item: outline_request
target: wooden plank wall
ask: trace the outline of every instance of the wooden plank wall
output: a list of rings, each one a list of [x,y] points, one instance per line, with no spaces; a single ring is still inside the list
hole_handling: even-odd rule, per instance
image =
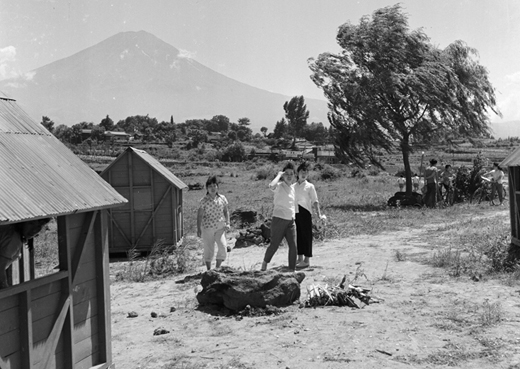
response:
[[[19,295],[14,295],[9,297],[2,299],[0,306],[0,342],[2,343],[0,346],[0,356],[4,362],[5,366],[2,366],[3,369],[21,368],[20,325],[20,314]]]
[[[0,301],[0,369],[25,369],[42,367],[49,357],[49,368],[66,369],[108,368],[111,364],[110,331],[110,310],[107,211],[99,211],[95,217],[93,213],[81,213],[59,219],[60,231],[60,272],[22,284],[5,293]],[[76,262],[78,266],[74,274]]]
[[[183,237],[182,217],[179,216],[178,206],[182,204],[182,191],[173,185],[147,163],[130,152],[121,157],[103,176],[115,189],[130,201],[127,205],[111,211],[113,221],[110,222],[110,252],[126,252],[131,249],[132,238],[137,244],[137,249],[141,251],[149,251],[155,242],[160,240],[167,245],[174,245]],[[152,209],[148,210],[131,209],[134,192],[141,190],[151,192],[153,204]],[[159,203],[162,203],[158,210],[154,213]],[[115,226],[114,221],[118,223],[119,229]]]
[[[172,195],[176,188],[157,173],[155,173],[154,178],[155,191],[154,196],[154,207],[157,207],[162,200],[160,207],[157,210],[154,217],[155,235],[157,240],[162,240],[164,244],[169,245],[175,244],[175,217],[173,211],[175,206],[173,203],[174,198]],[[167,192],[166,197],[164,197],[166,190]]]

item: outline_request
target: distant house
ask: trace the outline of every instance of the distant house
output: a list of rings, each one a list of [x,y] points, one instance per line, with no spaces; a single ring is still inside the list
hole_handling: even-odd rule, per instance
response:
[[[81,132],[81,141],[85,141],[85,140],[90,138],[92,133],[92,130],[90,129],[82,129]]]
[[[296,138],[294,144],[297,150],[301,151],[305,150],[312,150],[312,149],[315,145],[305,139],[301,138]]]
[[[130,250],[143,251],[150,251],[156,242],[161,242],[165,245],[175,245],[182,239],[184,222],[183,215],[183,190],[188,186],[148,153],[129,146],[99,175],[110,184],[123,196],[129,201],[126,205],[109,212],[109,243],[111,252],[126,252]]]
[[[105,132],[104,133],[105,141],[120,142],[129,142],[131,139],[131,135],[124,132],[111,131],[107,131]]]
[[[334,149],[318,147],[313,148],[313,153],[315,158],[315,162],[325,164],[335,164],[340,163],[340,161],[336,155]]]
[[[306,150],[308,151],[301,150],[297,151],[287,150],[283,150],[283,159],[288,160],[298,161],[303,160],[309,160],[313,161],[314,159],[314,155],[312,154],[312,150]]]
[[[34,242],[34,248],[22,247],[22,257],[15,260],[10,267],[11,286],[0,290],[0,369],[50,368],[112,368],[110,299],[107,230],[108,209],[125,204],[126,200],[44,127],[31,119],[12,99],[5,98],[0,94],[0,186],[0,226],[7,226],[44,218],[55,218],[57,226],[57,242],[49,245],[58,255],[57,266],[46,273],[36,269],[34,249],[39,248],[40,236],[27,242]]]
[[[270,150],[260,149],[255,149],[253,155],[250,155],[249,159],[253,158],[254,157],[265,158],[269,158],[274,153]]]
[[[209,143],[214,144],[219,142],[221,141],[223,137],[221,133],[211,133],[207,135],[208,144]]]

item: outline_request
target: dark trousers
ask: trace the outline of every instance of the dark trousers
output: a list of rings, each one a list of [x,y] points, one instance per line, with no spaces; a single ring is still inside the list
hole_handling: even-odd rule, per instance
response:
[[[498,192],[498,197],[501,204],[503,201],[503,183],[493,182],[491,184],[491,192],[490,199],[491,203],[493,201],[495,196],[495,192]]]
[[[271,223],[271,239],[270,244],[266,250],[264,258],[265,263],[269,263],[278,249],[281,242],[284,237],[287,241],[289,250],[288,261],[289,269],[295,270],[297,257],[296,234],[296,227],[294,219],[288,220],[276,217],[273,217]]]
[[[297,241],[297,251],[298,255],[303,255],[306,257],[312,257],[312,243],[313,239],[312,228],[312,214],[305,208],[299,205],[298,209],[298,213],[296,213],[296,219]]]
[[[424,202],[427,207],[433,208],[436,206],[438,191],[437,184],[435,183],[427,183],[427,193],[426,191]]]

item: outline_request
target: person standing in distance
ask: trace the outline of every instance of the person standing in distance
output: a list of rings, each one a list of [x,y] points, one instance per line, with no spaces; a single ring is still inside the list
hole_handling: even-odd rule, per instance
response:
[[[294,183],[295,171],[295,164],[290,160],[277,175],[269,185],[269,189],[274,192],[274,206],[271,224],[271,242],[265,253],[262,265],[261,270],[265,271],[272,258],[278,249],[281,242],[285,238],[288,244],[288,266],[290,271],[294,271],[296,266],[297,252],[296,237],[295,210],[296,203]]]
[[[493,170],[489,171],[482,176],[492,175],[491,182],[491,186],[490,205],[495,205],[494,202],[495,193],[498,192],[498,196],[500,204],[498,205],[503,205],[503,184],[502,182],[504,177],[504,173],[498,163],[494,161],[493,166]]]
[[[210,176],[207,180],[206,184],[207,194],[200,200],[200,204],[197,215],[197,236],[202,238],[204,250],[203,255],[207,270],[210,270],[215,252],[215,243],[218,248],[216,258],[216,268],[218,269],[226,258],[227,254],[227,244],[225,232],[229,230],[230,226],[230,218],[228,204],[226,197],[218,193],[218,181],[216,176]]]
[[[404,192],[404,188],[406,183],[406,180],[403,175],[399,175],[401,176],[397,179],[398,187],[399,185],[399,190],[400,192]]]
[[[415,173],[414,172],[412,179],[413,191],[415,192],[419,192],[420,179],[419,176]]]
[[[313,209],[321,221],[326,220],[326,216],[321,213],[315,186],[307,181],[309,170],[309,163],[303,162],[297,167],[297,180],[295,187],[297,209],[295,218],[297,235],[297,248],[298,254],[296,268],[302,268],[309,267],[312,254],[313,233],[312,228],[312,215]]]
[[[438,190],[438,185],[437,187],[438,179],[438,168],[436,167],[437,161],[436,159],[430,159],[430,166],[425,168],[424,177],[426,184],[427,190],[425,196],[425,202],[424,200],[426,206],[432,208],[436,207]]]

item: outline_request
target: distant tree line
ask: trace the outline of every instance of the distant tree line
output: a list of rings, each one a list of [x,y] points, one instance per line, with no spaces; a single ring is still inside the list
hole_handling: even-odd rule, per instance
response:
[[[164,143],[170,146],[180,139],[189,141],[187,149],[197,148],[199,144],[211,141],[218,149],[219,143],[228,145],[236,141],[247,142],[258,140],[275,139],[269,143],[298,138],[304,138],[312,142],[327,143],[329,136],[329,130],[320,123],[307,124],[308,114],[303,96],[296,96],[284,104],[285,117],[276,123],[273,132],[268,134],[268,127],[262,127],[259,133],[254,134],[250,128],[251,120],[246,117],[241,118],[236,122],[231,122],[229,118],[223,115],[217,115],[210,119],[191,119],[181,123],[175,123],[172,115],[169,121],[159,121],[154,117],[140,115],[130,116],[115,123],[108,115],[97,124],[90,122],[82,122],[69,126],[63,124],[57,125],[48,117],[43,115],[41,124],[63,142],[75,145],[80,144],[87,140],[90,145],[105,141],[105,132],[126,132],[132,139],[145,143]],[[85,135],[84,130],[90,130],[90,135]]]

